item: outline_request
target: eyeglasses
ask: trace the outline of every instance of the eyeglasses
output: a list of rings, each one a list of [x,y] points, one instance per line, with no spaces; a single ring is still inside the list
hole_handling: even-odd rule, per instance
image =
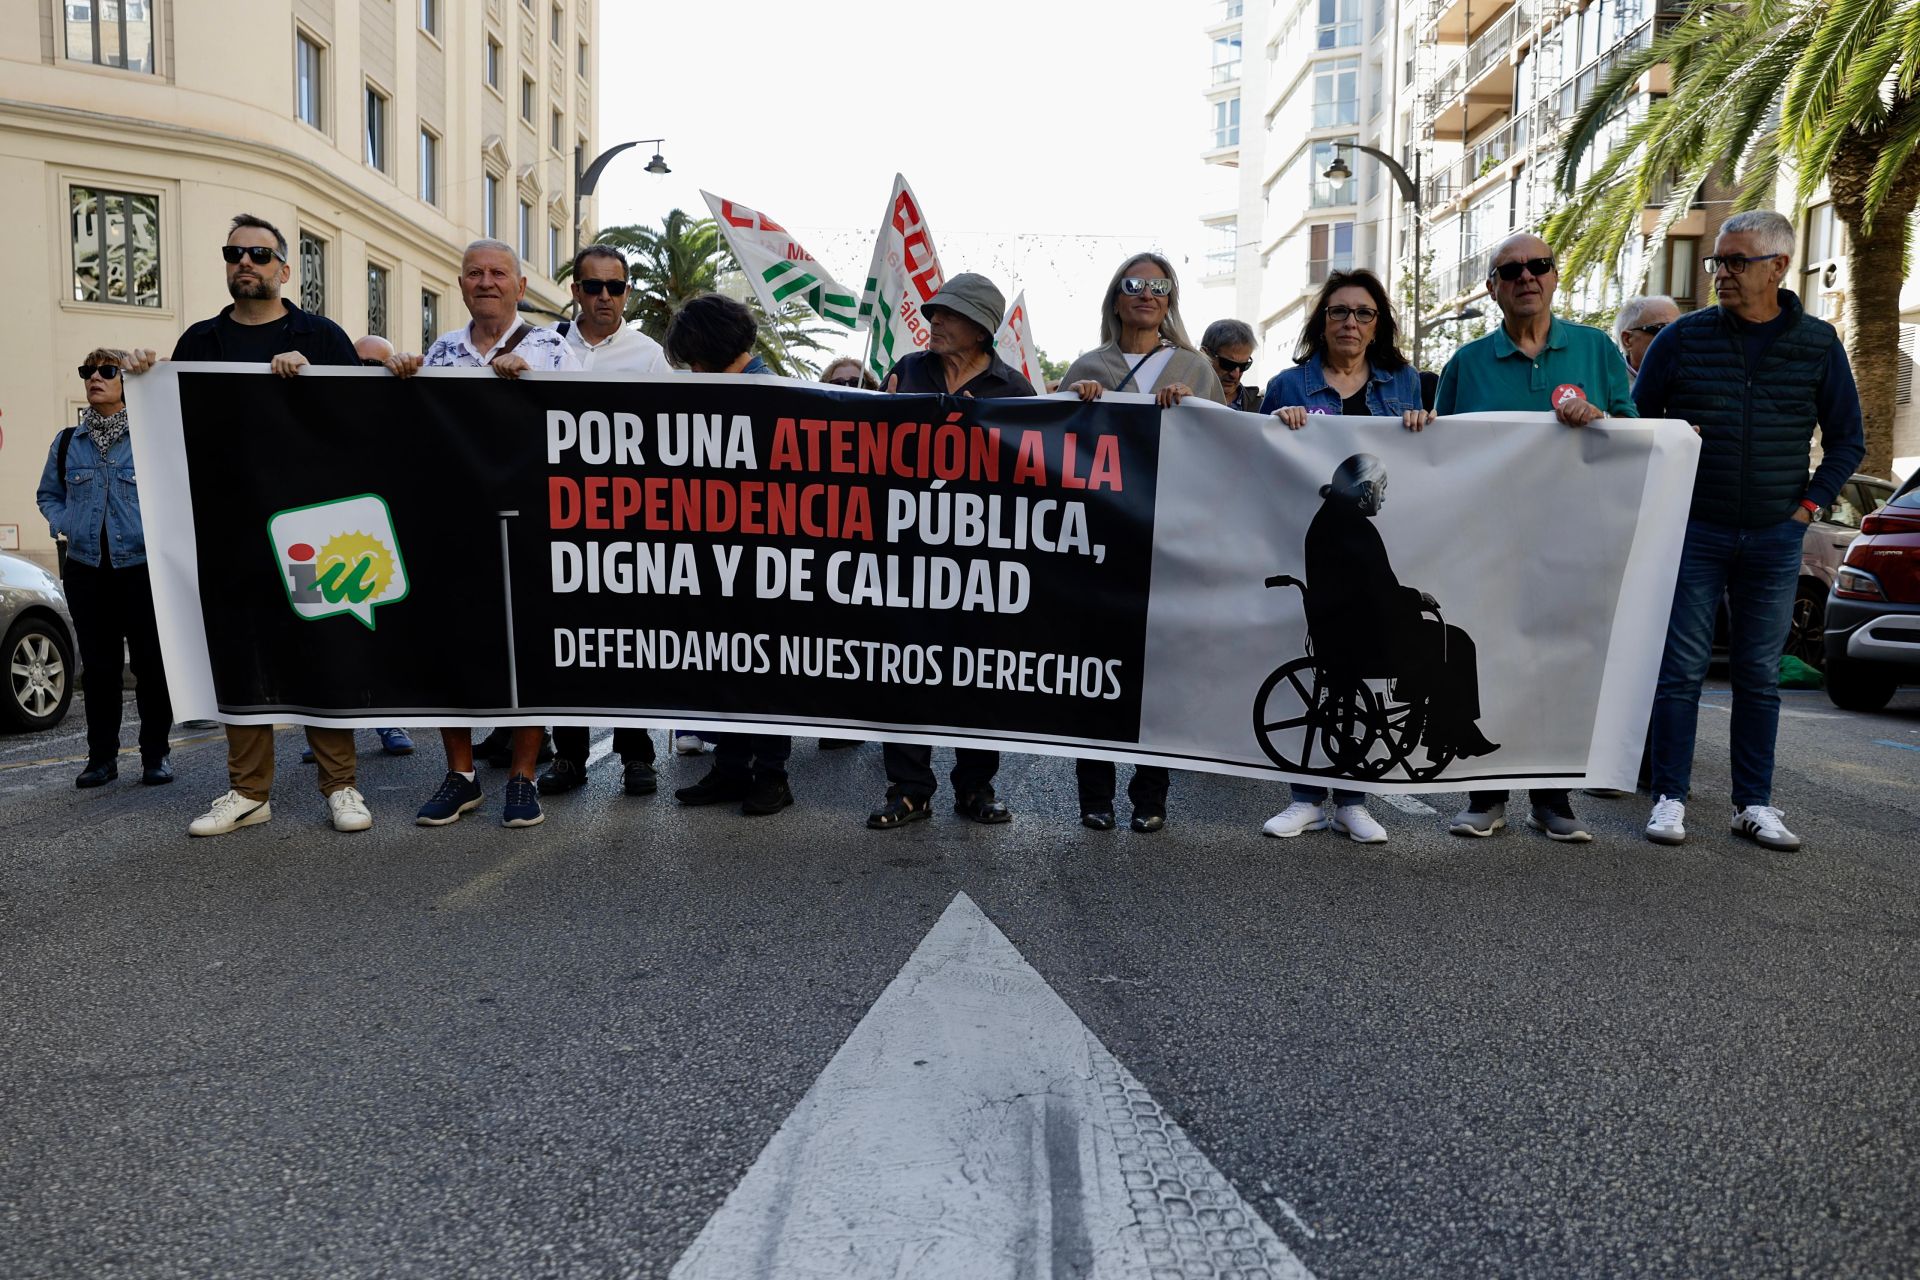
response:
[[[101,364],[97,365],[84,364],[77,366],[79,376],[84,380],[91,379],[96,373],[102,378],[110,381],[120,376],[120,368],[112,364]]]
[[[284,257],[274,248],[262,246],[246,246],[224,245],[220,251],[224,260],[229,265],[238,264],[244,254],[254,265],[263,266],[276,259],[285,262]]]
[[[1507,282],[1517,281],[1524,270],[1537,279],[1553,272],[1555,268],[1554,260],[1548,256],[1521,261],[1502,263],[1491,269],[1490,274],[1497,274],[1500,279]]]
[[[1784,254],[1766,254],[1764,255],[1711,255],[1703,258],[1703,264],[1710,275],[1717,274],[1723,269],[1731,275],[1743,275],[1750,265],[1788,256]]]
[[[1249,370],[1254,362],[1250,359],[1243,361],[1238,361],[1230,359],[1215,353],[1212,358],[1217,367],[1223,370],[1234,371],[1243,373]]]
[[[1128,276],[1121,280],[1121,292],[1127,296],[1138,296],[1144,293],[1156,298],[1167,298],[1173,290],[1173,281],[1164,277],[1142,278]]]
[[[599,296],[603,291],[611,297],[620,297],[628,289],[628,281],[621,279],[602,280],[598,279],[584,279],[577,282],[580,288],[590,296]]]
[[[1652,337],[1666,327],[1669,322],[1660,322],[1627,327],[1626,332],[1640,333]]]
[[[1379,312],[1376,308],[1364,306],[1360,307],[1351,307],[1343,305],[1335,305],[1325,308],[1324,315],[1328,321],[1337,324],[1349,319],[1353,319],[1364,325],[1372,323],[1378,319]]]
[[[832,378],[823,380],[827,385],[858,388],[861,384],[861,378],[857,375]]]

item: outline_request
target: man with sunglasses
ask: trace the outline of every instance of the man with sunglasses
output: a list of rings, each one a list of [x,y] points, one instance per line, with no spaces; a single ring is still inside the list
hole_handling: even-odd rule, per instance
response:
[[[1551,412],[1564,425],[1578,428],[1607,416],[1636,417],[1625,362],[1606,331],[1557,318],[1550,310],[1558,279],[1552,248],[1534,234],[1517,233],[1495,247],[1487,276],[1487,290],[1502,314],[1502,325],[1489,335],[1463,345],[1443,368],[1434,403],[1436,415],[1513,411]],[[1592,836],[1573,813],[1567,789],[1533,789],[1527,825],[1556,841],[1585,842]],[[1488,837],[1505,826],[1506,791],[1474,791],[1449,828],[1454,835]]]
[[[1685,841],[1684,804],[1690,788],[1700,689],[1711,659],[1717,607],[1724,595],[1729,617],[1729,670],[1733,691],[1729,739],[1734,833],[1770,849],[1792,851],[1802,846],[1771,797],[1779,708],[1778,665],[1790,627],[1806,528],[1816,512],[1831,503],[1865,456],[1862,414],[1849,360],[1833,326],[1805,312],[1798,296],[1783,287],[1796,237],[1791,221],[1774,211],[1756,209],[1727,218],[1706,261],[1719,304],[1681,317],[1661,331],[1646,354],[1633,392],[1643,415],[1687,420],[1703,439],[1651,724],[1653,809],[1645,833],[1655,843],[1676,845]],[[1809,476],[1815,427],[1821,432],[1822,462]]]
[[[219,361],[268,365],[277,376],[292,377],[308,365],[356,366],[360,360],[348,335],[326,317],[306,312],[280,296],[291,275],[286,238],[271,222],[243,212],[233,219],[222,253],[231,305],[218,315],[188,327],[171,353],[175,361]],[[226,725],[230,789],[188,827],[192,836],[216,836],[270,820],[269,792],[274,774],[274,731],[272,725]],[[342,832],[367,830],[373,820],[358,786],[352,730],[310,726],[304,731],[319,768],[319,789],[328,802],[332,826]],[[141,374],[157,361],[152,349],[133,351],[127,371]]]
[[[1661,330],[1679,318],[1680,310],[1672,298],[1665,295],[1633,296],[1622,303],[1615,317],[1615,335],[1627,364],[1630,378],[1636,378],[1648,348]]]
[[[1245,381],[1245,375],[1251,369],[1256,341],[1252,329],[1246,322],[1235,319],[1221,319],[1210,324],[1202,337],[1201,350],[1212,363],[1229,407],[1246,412],[1258,412],[1263,398],[1262,388]]]

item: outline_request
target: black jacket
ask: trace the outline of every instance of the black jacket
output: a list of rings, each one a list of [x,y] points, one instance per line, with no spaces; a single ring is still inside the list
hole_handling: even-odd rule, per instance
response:
[[[1310,524],[1304,543],[1305,571],[1308,587],[1306,615],[1315,655],[1323,667],[1339,667],[1367,677],[1393,674],[1401,658],[1412,651],[1421,620],[1419,591],[1398,583],[1382,539],[1372,520],[1346,499],[1328,497]]]
[[[998,356],[990,354],[988,367],[959,390],[978,398],[1034,397],[1036,391],[1027,379]],[[897,393],[947,393],[945,373],[939,357],[930,352],[918,351],[909,354],[896,363],[889,376],[898,376]]]
[[[358,358],[351,339],[338,325],[323,316],[305,312],[290,302],[283,301],[289,320],[290,348],[305,356],[313,365],[357,366]],[[174,361],[224,361],[233,359],[222,350],[219,321],[230,314],[233,308],[231,304],[215,317],[193,324],[180,335],[171,357]]]

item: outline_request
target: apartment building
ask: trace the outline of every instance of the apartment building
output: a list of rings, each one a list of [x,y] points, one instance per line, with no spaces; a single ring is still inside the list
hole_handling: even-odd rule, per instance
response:
[[[462,245],[486,234],[517,244],[527,265],[530,304],[558,313],[568,300],[553,273],[571,257],[576,216],[591,226],[591,211],[572,207],[575,148],[592,158],[598,136],[594,76],[599,0],[250,0],[243,6],[187,0],[29,0],[9,6],[27,19],[0,26],[0,183],[9,234],[0,245],[0,267],[16,292],[0,323],[11,358],[0,380],[0,544],[51,565],[54,551],[33,500],[48,442],[84,404],[74,365],[95,345],[170,349],[181,328],[228,305],[219,253],[232,214],[245,210],[274,222],[290,239],[291,297],[355,334],[376,333],[416,351],[463,318],[456,283]]]

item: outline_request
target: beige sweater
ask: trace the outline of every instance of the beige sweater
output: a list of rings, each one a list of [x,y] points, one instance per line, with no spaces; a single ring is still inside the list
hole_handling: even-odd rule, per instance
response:
[[[1224,404],[1226,397],[1211,363],[1197,352],[1176,347],[1157,380],[1151,388],[1129,385],[1125,390],[1151,394],[1171,384],[1184,384],[1197,395]],[[1081,380],[1092,380],[1113,391],[1142,356],[1122,352],[1116,343],[1109,343],[1079,356],[1068,369],[1060,384],[1063,391]]]

